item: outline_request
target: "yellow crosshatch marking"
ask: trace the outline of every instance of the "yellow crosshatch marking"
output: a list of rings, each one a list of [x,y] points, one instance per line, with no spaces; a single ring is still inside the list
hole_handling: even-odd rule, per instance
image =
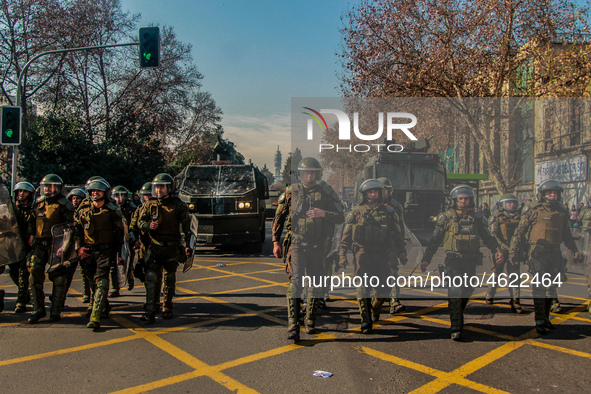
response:
[[[125,311],[137,305],[115,307],[111,315],[112,320],[129,331],[131,335],[113,339],[0,361],[0,367],[29,362],[57,356],[139,340],[146,341],[194,370],[121,390],[116,393],[141,393],[165,387],[200,377],[206,377],[229,390],[246,394],[257,391],[224,373],[228,369],[247,364],[251,364],[293,351],[306,351],[307,345],[319,345],[324,342],[347,342],[347,338],[360,332],[358,325],[333,333],[321,332],[297,344],[288,344],[241,357],[215,365],[210,365],[161,337],[163,335],[199,327],[213,326],[245,317],[258,317],[283,326],[287,323],[285,319],[270,315],[286,308],[282,305],[256,310],[218,298],[227,294],[244,293],[255,290],[277,287],[278,294],[283,298],[286,285],[285,276],[278,276],[281,282],[255,276],[284,270],[284,265],[275,263],[204,259],[197,262],[192,270],[207,270],[221,275],[177,281],[177,301],[183,301],[199,299],[225,306],[236,311],[223,316],[168,328],[140,326],[128,319]],[[506,392],[468,379],[469,375],[504,357],[517,349],[525,347],[539,347],[575,357],[591,359],[591,353],[570,349],[541,341],[533,329],[518,337],[467,324],[465,329],[500,339],[499,346],[479,356],[450,372],[442,371],[374,348],[379,346],[379,341],[356,347],[360,352],[372,357],[431,376],[434,380],[415,389],[412,393],[431,393],[441,391],[453,384],[486,393],[503,393]],[[406,320],[417,322],[423,321],[447,328],[450,324],[448,320],[429,316],[430,312],[447,309],[447,302],[439,302],[432,306],[380,320],[373,327],[390,326]],[[260,283],[235,288],[221,289],[213,293],[204,294],[185,288],[184,284],[225,278],[243,278]],[[589,300],[579,299],[582,303],[565,314],[553,315],[553,323],[558,325],[570,320],[582,321],[589,324],[591,320],[576,315],[586,310]],[[272,269],[254,269],[247,272],[232,272],[232,267],[254,267],[258,265],[277,267]],[[203,264],[226,262],[226,267],[207,266]],[[0,327],[13,327],[21,323],[0,323]],[[70,293],[81,296],[78,291],[70,288]],[[356,309],[352,305],[351,314],[356,315]],[[419,293],[425,293],[423,289],[414,289]],[[355,304],[356,300],[342,300]],[[503,303],[497,307],[509,308]],[[444,295],[438,292],[436,296]],[[484,301],[472,300],[479,303]]]

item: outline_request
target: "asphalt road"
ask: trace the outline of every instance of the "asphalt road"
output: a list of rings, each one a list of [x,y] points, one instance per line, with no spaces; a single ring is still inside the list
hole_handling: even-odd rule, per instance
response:
[[[588,392],[591,381],[591,327],[585,298],[561,298],[566,312],[552,315],[557,328],[545,337],[539,337],[533,328],[532,300],[523,300],[528,312],[521,315],[512,314],[505,299],[491,306],[476,298],[466,308],[465,340],[457,343],[449,339],[449,317],[444,292],[429,294],[430,290],[414,290],[428,298],[405,300],[406,311],[395,316],[388,315],[386,307],[371,336],[359,333],[360,318],[356,302],[350,299],[333,299],[326,310],[321,310],[317,321],[318,335],[306,335],[302,330],[302,341],[297,344],[286,340],[285,292],[287,281],[282,262],[271,256],[271,246],[268,240],[260,255],[241,254],[239,250],[200,249],[199,259],[191,272],[177,274],[175,318],[148,324],[140,321],[144,299],[144,289],[139,280],[132,291],[121,290],[122,297],[111,299],[113,310],[97,333],[86,328],[85,305],[81,302],[79,273],[75,278],[61,322],[50,324],[44,319],[37,325],[26,324],[28,314],[14,315],[16,288],[6,274],[0,277],[0,285],[7,293],[5,310],[0,315],[0,379],[3,392],[195,392],[212,393],[237,391],[271,393],[294,392],[388,392]],[[570,286],[585,286],[582,275],[569,275]],[[312,376],[315,370],[330,371],[334,375],[327,379]],[[407,275],[412,268],[409,263],[401,272]],[[350,297],[354,289],[342,291]]]

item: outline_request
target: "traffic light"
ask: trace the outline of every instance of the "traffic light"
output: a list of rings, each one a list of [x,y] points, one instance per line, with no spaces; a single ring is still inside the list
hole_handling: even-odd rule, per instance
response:
[[[13,106],[3,106],[0,120],[1,124],[1,145],[20,145],[21,141],[21,108]]]
[[[140,28],[139,33],[139,44],[140,66],[142,68],[153,68],[159,66],[160,44],[159,27],[148,27],[146,28]]]

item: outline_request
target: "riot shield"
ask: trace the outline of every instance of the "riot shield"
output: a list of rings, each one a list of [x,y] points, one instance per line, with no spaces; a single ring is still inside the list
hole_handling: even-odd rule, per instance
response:
[[[129,238],[129,227],[127,221],[123,216],[122,223],[124,231],[124,236],[123,243],[120,250],[118,254],[117,270],[118,274],[118,280],[120,288],[127,285],[127,274],[130,262],[132,256]],[[122,261],[119,260],[121,257]]]
[[[11,199],[10,194],[6,186],[0,182],[0,266],[2,266],[21,261],[25,258],[25,249],[23,241],[21,238],[13,203]]]
[[[183,269],[183,273],[185,273],[191,269],[193,265],[196,256],[195,245],[196,239],[195,234],[197,234],[198,224],[198,220],[195,215],[191,215],[191,229],[192,235],[191,235],[188,247],[192,250],[192,254],[188,257],[184,263]]]
[[[53,226],[51,231],[53,240],[51,251],[51,260],[47,272],[50,273],[62,269],[66,269],[79,260],[75,246],[75,239],[76,223],[72,222]]]
[[[412,275],[423,259],[424,253],[423,247],[420,242],[417,238],[409,229],[405,224],[404,228],[405,232],[406,250],[407,258],[409,263],[413,266],[413,270],[409,276]]]

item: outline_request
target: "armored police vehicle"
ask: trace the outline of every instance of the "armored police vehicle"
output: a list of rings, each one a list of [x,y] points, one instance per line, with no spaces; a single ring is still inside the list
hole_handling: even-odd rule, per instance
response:
[[[191,165],[187,167],[176,177],[177,187],[180,199],[186,203],[192,216],[192,229],[196,237],[196,243],[209,245],[246,244],[257,252],[261,251],[265,238],[265,201],[268,197],[268,188],[267,179],[255,165],[243,163],[240,157],[236,158],[236,152],[228,154],[233,148],[221,139],[214,150],[218,155],[218,160],[209,165]]]
[[[404,150],[396,153],[382,152],[372,156],[361,173],[357,175],[355,188],[357,195],[360,184],[367,179],[385,177],[389,179],[393,186],[393,197],[404,207],[404,216],[407,227],[412,231],[423,245],[427,244],[434,230],[436,217],[444,209],[444,193],[446,186],[446,173],[444,165],[439,155],[432,153],[426,153],[429,147],[428,140],[423,139],[405,145]],[[358,194],[355,199],[358,201]]]

